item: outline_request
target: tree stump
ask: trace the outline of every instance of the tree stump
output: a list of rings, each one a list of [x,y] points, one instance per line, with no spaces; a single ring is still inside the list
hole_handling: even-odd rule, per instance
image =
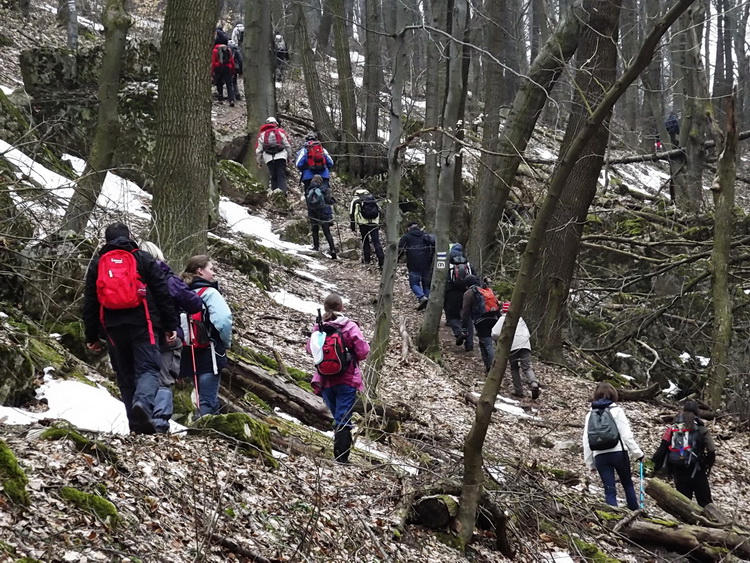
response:
[[[413,508],[412,521],[425,527],[433,529],[438,529],[446,527],[457,514],[459,505],[457,498],[450,495],[434,495],[420,498],[415,504]]]

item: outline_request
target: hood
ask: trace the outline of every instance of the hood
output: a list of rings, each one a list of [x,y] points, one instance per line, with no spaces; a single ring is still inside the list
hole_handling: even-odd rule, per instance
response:
[[[272,129],[278,128],[280,126],[276,123],[264,123],[260,128],[260,132],[263,132]]]
[[[102,247],[100,251],[100,256],[110,251],[118,249],[124,250],[131,251],[138,249],[138,245],[132,239],[125,237],[118,237],[113,240],[107,243]]]
[[[451,258],[459,256],[463,256],[463,248],[461,244],[460,243],[456,243],[451,246],[450,252],[450,256]]]
[[[160,260],[156,260],[157,263],[161,270],[166,274],[170,274],[174,275],[174,273],[170,266],[165,262]]]
[[[244,29],[244,24],[242,23],[237,23],[235,27],[241,31],[245,30]]]
[[[199,277],[194,277],[192,281],[188,285],[189,289],[193,290],[202,288],[203,287],[210,287],[216,289],[218,292],[219,288],[218,282],[215,281],[211,282]]]
[[[413,239],[416,241],[421,241],[424,235],[424,231],[418,228],[415,228],[410,230],[405,233],[405,236]]]
[[[603,399],[598,399],[592,402],[591,405],[592,409],[601,409],[606,408],[614,404],[614,401],[607,399],[601,398]]]
[[[339,313],[337,317],[332,320],[324,321],[324,325],[325,324],[336,326],[340,329],[344,329],[342,328],[352,320],[345,315]]]

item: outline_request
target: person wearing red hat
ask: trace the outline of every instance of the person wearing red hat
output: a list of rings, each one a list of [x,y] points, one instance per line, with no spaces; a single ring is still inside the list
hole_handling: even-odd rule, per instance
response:
[[[513,395],[517,397],[524,397],[520,372],[522,371],[531,391],[531,399],[538,399],[540,391],[538,381],[531,365],[531,351],[530,332],[523,318],[519,317],[512,344],[509,360],[514,388]],[[507,301],[502,304],[500,317],[492,330],[492,337],[496,342],[499,338],[505,321],[506,315],[510,308],[511,303]]]

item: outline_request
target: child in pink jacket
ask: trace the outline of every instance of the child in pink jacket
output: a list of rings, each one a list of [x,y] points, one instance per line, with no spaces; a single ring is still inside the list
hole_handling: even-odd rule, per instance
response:
[[[338,376],[322,376],[316,369],[311,383],[315,393],[321,395],[334,418],[334,456],[337,461],[347,464],[352,442],[351,429],[351,417],[356,398],[356,392],[364,390],[362,375],[359,364],[367,358],[370,348],[357,323],[343,314],[343,302],[341,296],[333,292],[325,298],[323,324],[335,326],[341,333],[344,344],[350,354],[351,362],[345,372]],[[307,352],[311,353],[311,341],[307,340]],[[317,323],[312,330],[316,331],[318,327]]]

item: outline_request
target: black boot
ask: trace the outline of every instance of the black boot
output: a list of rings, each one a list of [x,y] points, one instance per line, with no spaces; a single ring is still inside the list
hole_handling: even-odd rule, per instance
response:
[[[349,463],[349,457],[352,441],[351,428],[347,427],[341,427],[335,431],[334,438],[334,459],[339,462],[345,464]]]

